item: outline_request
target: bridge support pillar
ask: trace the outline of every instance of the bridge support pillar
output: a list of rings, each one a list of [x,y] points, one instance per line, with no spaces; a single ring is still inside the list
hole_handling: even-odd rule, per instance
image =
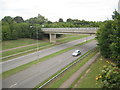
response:
[[[50,32],[49,36],[50,34],[50,41],[51,43],[55,43],[56,41],[56,34],[51,34]]]

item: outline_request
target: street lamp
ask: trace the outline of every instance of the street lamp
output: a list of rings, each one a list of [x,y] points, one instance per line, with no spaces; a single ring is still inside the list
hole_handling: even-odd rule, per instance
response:
[[[37,41],[37,53],[38,51],[38,30],[36,29]],[[39,54],[38,55],[39,57]]]
[[[37,41],[37,53],[38,51],[38,30],[36,28],[36,33],[37,37],[36,35]],[[37,27],[30,25],[30,28],[36,27],[35,28]],[[31,35],[30,36],[31,38]],[[39,57],[39,54],[38,55]]]
[[[44,25],[41,26],[44,27]]]
[[[31,37],[31,33],[28,34],[30,34],[30,39],[33,39]],[[30,25],[30,28],[32,28],[34,26]],[[31,29],[30,29],[29,33],[31,31]]]

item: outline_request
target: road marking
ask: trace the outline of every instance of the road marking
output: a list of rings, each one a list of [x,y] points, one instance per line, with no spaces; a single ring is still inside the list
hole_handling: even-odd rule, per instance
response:
[[[1,64],[2,64],[13,61],[17,59],[23,58],[23,57],[31,55],[37,53],[36,52],[26,55],[15,58],[7,61],[1,62],[0,63]]]
[[[16,83],[12,85],[8,88],[11,88],[15,86],[16,85],[18,84]]]

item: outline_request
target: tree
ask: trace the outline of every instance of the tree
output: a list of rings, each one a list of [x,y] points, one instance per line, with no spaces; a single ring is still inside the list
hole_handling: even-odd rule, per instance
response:
[[[58,22],[64,22],[62,18],[59,18]]]
[[[100,28],[97,33],[97,39],[99,46],[101,54],[106,58],[110,58],[111,52],[110,48],[109,48],[111,43],[112,43],[110,38],[113,33],[112,30],[112,21],[107,21],[104,25],[100,26]]]
[[[65,21],[67,22],[72,22],[72,19],[70,18]]]
[[[16,16],[14,19],[15,22],[19,23],[24,22],[23,18],[19,16]]]
[[[10,24],[13,23],[13,18],[9,16],[5,16],[2,20],[2,22],[6,22]]]
[[[112,16],[114,20],[113,34],[112,37],[113,41],[110,47],[111,51],[112,49],[112,54],[111,58],[115,59],[115,61],[116,59],[119,64],[120,62],[120,14],[116,11],[114,11],[114,15],[112,15]]]
[[[120,60],[120,14],[116,11],[115,10],[113,17],[112,15],[113,19],[112,21],[105,21],[105,23],[100,27],[100,31],[99,29],[97,33],[97,38],[101,53],[105,58],[110,58],[117,62],[119,65],[120,63],[119,64]]]
[[[39,14],[37,15],[39,16],[32,18],[31,18],[25,21],[29,22],[27,23],[36,24],[43,24],[48,22],[48,20],[43,16]]]
[[[2,25],[2,40],[9,40],[11,37],[11,33],[9,24],[7,22],[3,22]]]

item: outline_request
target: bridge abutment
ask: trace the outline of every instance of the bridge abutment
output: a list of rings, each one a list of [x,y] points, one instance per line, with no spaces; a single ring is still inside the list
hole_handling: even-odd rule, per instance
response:
[[[56,43],[56,34],[50,34],[52,33],[49,34],[50,38],[50,42],[52,43]]]

